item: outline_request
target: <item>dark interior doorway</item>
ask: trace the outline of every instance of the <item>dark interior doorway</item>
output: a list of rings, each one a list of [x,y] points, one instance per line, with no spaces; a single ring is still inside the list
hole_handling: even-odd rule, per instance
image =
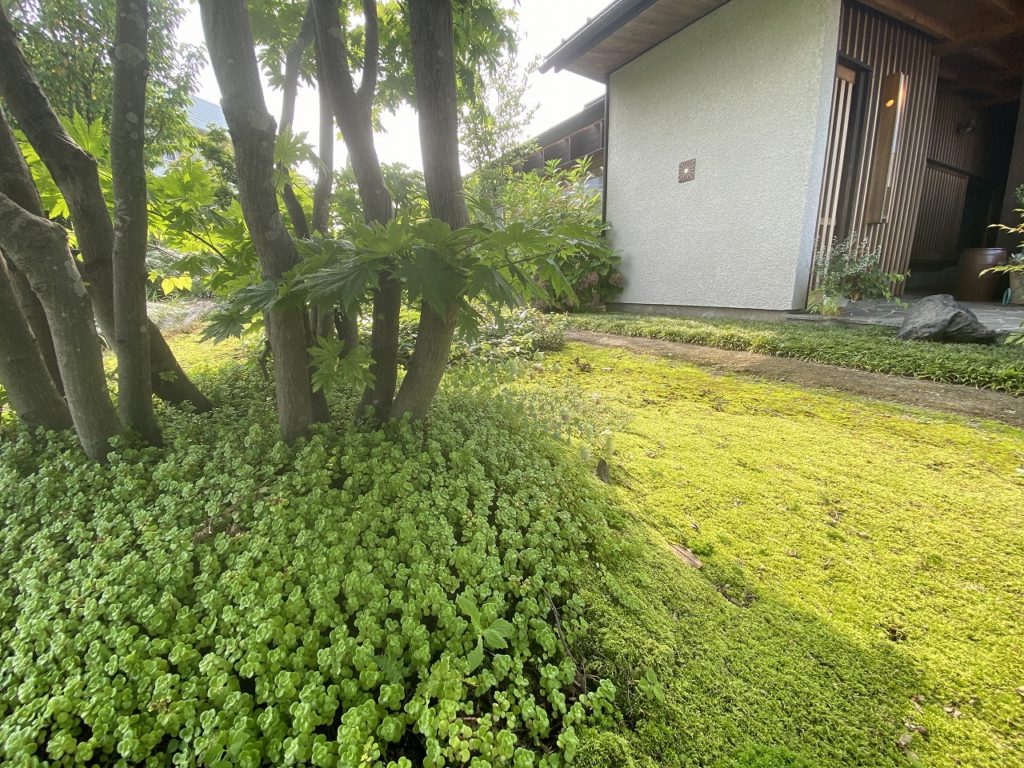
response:
[[[963,249],[995,245],[996,232],[991,226],[999,221],[1001,205],[1006,188],[1019,102],[991,105],[970,95],[945,89],[940,85],[933,121],[932,132],[906,291],[910,294],[952,292],[956,278],[958,257]]]

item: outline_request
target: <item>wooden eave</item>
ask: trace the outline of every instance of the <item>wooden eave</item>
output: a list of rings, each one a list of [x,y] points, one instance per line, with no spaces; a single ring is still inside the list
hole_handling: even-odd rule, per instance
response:
[[[989,103],[1009,102],[1019,98],[1024,67],[1024,0],[859,0],[862,4],[924,33],[935,40],[935,53],[943,60],[942,77],[947,86],[970,94]],[[540,70],[566,70],[604,83],[609,74],[723,5],[729,0],[616,0],[548,56]]]
[[[547,57],[540,70],[566,70],[603,83],[609,74],[724,4],[729,0],[632,0],[618,0],[568,39]]]

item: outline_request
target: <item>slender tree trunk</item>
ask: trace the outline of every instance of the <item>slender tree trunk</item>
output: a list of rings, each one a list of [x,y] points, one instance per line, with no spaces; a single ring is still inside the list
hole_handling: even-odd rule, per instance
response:
[[[304,55],[314,37],[314,21],[312,8],[307,4],[299,34],[286,53],[281,119],[278,128],[278,137],[290,130],[293,123],[299,76]],[[292,185],[290,171],[284,164],[279,164],[276,171],[284,176],[281,197],[291,223],[294,236],[299,239],[306,239],[311,236],[308,219]],[[330,421],[330,411],[324,390],[311,390],[310,397],[312,418],[314,422],[322,423]],[[317,340],[317,321],[315,307],[307,319],[307,347],[313,346]],[[314,372],[314,367],[310,365],[310,377]]]
[[[295,104],[302,61],[306,51],[315,36],[313,9],[307,4],[299,34],[286,53],[281,117],[278,129],[279,135],[292,128]],[[277,170],[285,176],[281,195],[295,235],[299,239],[310,238],[310,229],[305,212],[293,189],[288,168],[281,164]]]
[[[276,282],[298,262],[298,253],[282,219],[275,190],[273,154],[276,132],[275,124],[265,105],[248,13],[244,0],[200,0],[201,14],[211,62],[222,93],[222,104],[235,151],[240,200],[245,220],[259,257],[264,278]],[[265,312],[267,334],[273,352],[279,424],[285,440],[292,441],[307,434],[312,421],[307,328],[304,309],[272,307]]]
[[[68,407],[81,444],[89,458],[104,460],[110,449],[109,440],[120,432],[120,425],[107,388],[99,340],[96,334],[91,304],[68,248],[67,233],[60,225],[27,212],[0,192],[0,245],[26,276],[44,308],[51,328],[62,379],[65,384]]]
[[[318,147],[319,163],[314,191],[312,219],[312,227],[314,231],[326,237],[329,233],[330,221],[330,199],[333,188],[334,168],[335,125],[330,95],[324,69],[323,57],[320,50],[319,41],[315,40],[314,47],[318,102]],[[315,38],[315,22],[313,30]]]
[[[458,146],[458,117],[454,57],[454,36],[451,0],[409,0],[407,12],[410,26],[421,146],[426,188],[431,215],[446,222],[454,229],[466,226],[469,220],[463,193]],[[424,300],[415,346],[408,370],[394,407],[394,415],[401,416],[407,413],[417,419],[425,417],[435,396],[447,365],[458,314],[458,297],[453,297],[448,307],[433,307]]]
[[[17,39],[4,7],[0,3],[0,92],[61,191],[68,205],[83,259],[80,270],[90,292],[99,325],[110,340],[115,337],[112,257],[114,236],[112,224],[101,189],[95,160],[74,143],[56,116],[17,43]],[[190,403],[199,411],[207,411],[213,406],[185,375],[156,325],[148,321],[147,328],[150,339],[151,374],[153,390],[161,398],[173,404]],[[0,152],[5,151],[7,142],[0,139]],[[41,215],[41,211],[25,208],[34,215]],[[23,167],[24,163],[19,151],[16,156]]]
[[[148,241],[148,213],[145,168],[145,107],[148,72],[148,0],[118,0],[115,42],[113,53],[113,97],[110,153],[115,211],[115,234],[113,256],[115,347],[118,363],[118,403],[122,421],[149,443],[158,444],[161,440],[153,408],[146,307],[146,252]]]
[[[378,69],[379,37],[376,0],[363,0],[366,36],[364,61],[358,90],[354,87],[349,66],[345,31],[341,25],[338,0],[311,0],[314,11],[324,79],[336,119],[346,144],[367,223],[385,223],[392,217],[392,206],[373,141],[372,110]],[[380,423],[390,418],[397,381],[399,315],[401,307],[402,284],[394,275],[392,267],[382,271],[373,294],[373,322],[370,341],[371,363],[374,384],[366,390],[358,411],[362,414],[370,414]]]
[[[2,107],[0,110],[0,189],[22,208],[35,215],[43,216],[40,199]],[[63,394],[63,385],[60,379],[50,330],[40,303],[29,287],[28,280],[9,262],[8,267],[14,295],[34,337],[56,389]]]
[[[25,318],[20,311],[13,289],[10,272],[5,259],[0,258],[0,380],[15,412],[24,423],[32,428],[40,427],[55,430],[69,429],[72,425],[70,414],[47,369],[40,350]]]
[[[52,383],[57,392],[63,395],[63,383],[60,376],[50,328],[41,304],[31,289],[27,278],[9,262],[7,266],[14,296],[18,306],[33,336]],[[0,184],[0,190],[4,185]]]

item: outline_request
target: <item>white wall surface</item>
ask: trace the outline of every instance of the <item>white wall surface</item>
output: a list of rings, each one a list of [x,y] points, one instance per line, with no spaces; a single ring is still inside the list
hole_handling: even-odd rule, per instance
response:
[[[840,0],[733,0],[612,74],[610,79],[607,213],[613,245],[622,252],[626,287],[619,301],[623,303],[786,310],[804,306],[823,167],[840,16]],[[696,158],[696,179],[680,184],[677,180],[679,162]]]

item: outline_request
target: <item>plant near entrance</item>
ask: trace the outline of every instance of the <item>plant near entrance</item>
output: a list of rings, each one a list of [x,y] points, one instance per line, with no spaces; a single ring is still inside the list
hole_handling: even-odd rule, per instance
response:
[[[881,248],[872,248],[866,238],[860,239],[855,232],[843,239],[835,238],[826,246],[820,247],[815,255],[811,289],[808,305],[808,311],[821,314],[838,314],[839,309],[848,301],[875,299],[894,300],[894,286],[906,278],[906,273],[887,272],[881,265]]]

